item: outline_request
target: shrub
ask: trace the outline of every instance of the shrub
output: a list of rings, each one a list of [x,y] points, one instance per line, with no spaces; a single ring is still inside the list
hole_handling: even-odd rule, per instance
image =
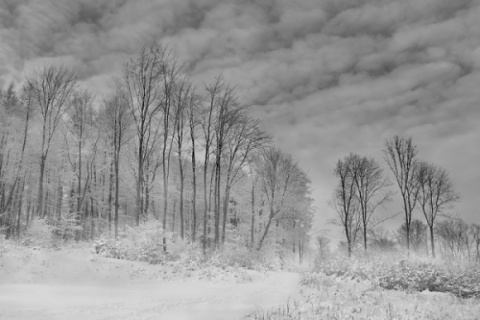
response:
[[[21,244],[30,247],[42,247],[46,248],[54,245],[53,236],[53,232],[54,228],[48,224],[48,220],[39,218],[35,218],[30,222],[30,226],[27,228],[22,241],[21,240]]]
[[[104,235],[95,241],[93,245],[96,252],[106,257],[129,260],[144,261],[153,264],[158,264],[162,263],[169,258],[174,260],[175,256],[164,251],[163,238],[165,235],[167,242],[167,249],[172,243],[172,238],[170,233],[163,234],[160,221],[153,220],[137,227],[128,227],[125,233],[120,235],[120,237],[116,239],[109,235]]]
[[[466,298],[471,297],[480,297],[480,271],[477,266],[465,265],[448,265],[444,263],[437,262],[413,258],[405,259],[388,257],[388,259],[383,259],[379,257],[375,257],[370,259],[361,259],[351,260],[344,258],[335,258],[316,262],[315,271],[323,273],[328,276],[365,280],[369,280],[386,289],[393,290],[423,291],[425,290],[451,293],[457,296]]]

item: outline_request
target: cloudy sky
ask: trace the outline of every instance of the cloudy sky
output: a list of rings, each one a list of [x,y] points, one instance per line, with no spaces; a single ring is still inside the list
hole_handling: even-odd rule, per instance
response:
[[[26,72],[46,61],[56,61],[73,66],[78,72],[83,84],[100,95],[108,89],[109,78],[118,72],[124,62],[144,44],[155,40],[170,46],[184,62],[195,81],[208,81],[221,71],[228,82],[237,85],[239,96],[265,124],[266,129],[283,149],[293,154],[312,179],[318,215],[318,226],[335,216],[327,204],[335,182],[332,172],[336,161],[351,152],[374,156],[383,164],[382,151],[385,140],[396,134],[411,136],[419,147],[421,157],[446,168],[462,198],[454,211],[470,222],[480,222],[480,0],[197,0],[0,0],[0,78],[5,86],[12,80],[20,84]],[[387,211],[393,213],[402,209],[393,202]]]

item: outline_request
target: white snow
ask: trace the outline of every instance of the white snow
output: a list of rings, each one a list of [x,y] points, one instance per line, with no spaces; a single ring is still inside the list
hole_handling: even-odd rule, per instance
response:
[[[66,285],[58,284],[18,284],[0,285],[0,319],[42,320],[67,319],[71,320],[98,319],[171,319],[180,320],[195,319],[199,320],[206,319],[240,319],[249,313],[261,308],[267,310],[285,302],[296,290],[299,278],[297,274],[284,272],[271,274],[264,279],[254,283],[217,283],[197,281],[171,281],[167,282],[157,281],[134,283],[103,283],[95,285],[70,284]]]
[[[16,251],[4,256],[0,264],[0,293],[0,319],[17,320],[72,320],[121,319],[216,320],[241,319],[248,314],[260,309],[269,310],[287,302],[289,298],[297,292],[299,287],[299,274],[285,272],[267,272],[264,277],[253,277],[251,282],[219,281],[211,281],[194,277],[188,278],[175,278],[169,281],[159,279],[159,266],[110,259],[98,258],[81,250],[65,251],[51,253],[27,251],[20,253]],[[220,274],[218,279],[224,279],[224,275]],[[213,268],[210,272],[221,272]]]

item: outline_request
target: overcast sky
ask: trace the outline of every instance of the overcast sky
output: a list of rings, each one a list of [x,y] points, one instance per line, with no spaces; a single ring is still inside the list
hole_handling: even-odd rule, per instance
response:
[[[155,40],[170,46],[182,60],[195,81],[209,81],[221,71],[228,82],[237,86],[239,96],[265,124],[266,129],[283,149],[293,154],[300,164],[311,175],[318,214],[318,227],[335,216],[326,204],[336,183],[332,173],[337,160],[351,152],[373,156],[384,166],[382,151],[386,139],[398,134],[413,137],[421,157],[447,169],[462,199],[454,211],[470,222],[480,222],[480,0],[182,0],[0,0],[0,78],[6,86],[12,79],[20,84],[26,72],[48,60],[61,62],[77,69],[83,85],[100,95],[107,90],[110,77],[118,72],[124,62],[144,44]],[[398,203],[392,203],[386,211],[393,213],[401,211]]]

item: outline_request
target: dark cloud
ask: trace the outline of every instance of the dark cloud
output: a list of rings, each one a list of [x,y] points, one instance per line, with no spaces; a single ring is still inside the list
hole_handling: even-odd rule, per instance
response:
[[[266,127],[280,145],[293,154],[312,175],[318,207],[327,221],[333,214],[325,204],[331,194],[334,181],[331,172],[337,159],[352,151],[375,156],[381,161],[384,140],[396,134],[412,135],[418,143],[423,157],[445,167],[451,174],[456,186],[464,197],[457,210],[472,221],[480,202],[473,192],[478,190],[480,149],[474,147],[480,135],[480,90],[480,2],[476,0],[262,0],[23,0],[0,0],[0,79],[7,82],[13,79],[20,83],[27,72],[45,61],[57,61],[71,65],[78,70],[83,85],[101,94],[107,88],[110,77],[118,73],[123,63],[145,43],[155,40],[169,45],[185,63],[187,70],[196,81],[208,81],[220,72],[237,87],[241,100],[253,105],[252,111],[264,120]]]

